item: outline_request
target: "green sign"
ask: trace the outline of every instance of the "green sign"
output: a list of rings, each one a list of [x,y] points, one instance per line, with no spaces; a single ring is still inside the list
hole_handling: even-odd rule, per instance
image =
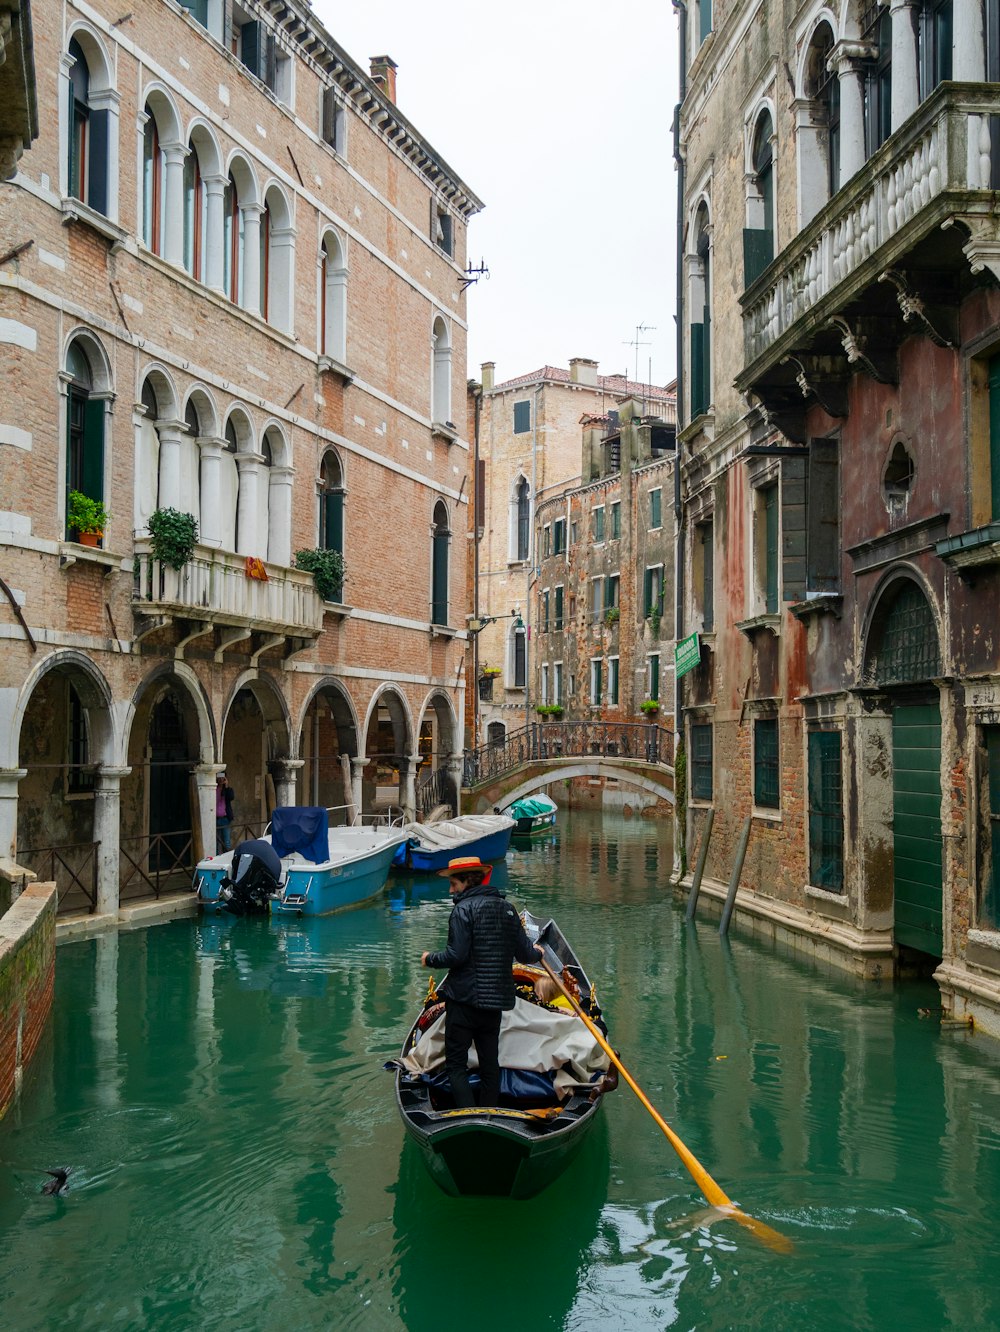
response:
[[[675,648],[675,678],[679,679],[685,674],[700,665],[700,646],[698,632],[676,643]]]

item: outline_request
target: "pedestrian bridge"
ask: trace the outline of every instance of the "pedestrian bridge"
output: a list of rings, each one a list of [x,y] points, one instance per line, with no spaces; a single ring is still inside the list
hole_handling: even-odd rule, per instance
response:
[[[553,781],[584,777],[610,778],[672,804],[674,800],[673,737],[670,729],[654,724],[587,722],[533,724],[505,736],[500,744],[484,746],[466,755],[463,778],[462,807],[466,812],[485,812],[549,786]]]

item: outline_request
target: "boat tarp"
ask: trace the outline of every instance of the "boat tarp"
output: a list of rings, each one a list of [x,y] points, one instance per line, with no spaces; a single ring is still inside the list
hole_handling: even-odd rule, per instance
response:
[[[500,1033],[499,1054],[501,1066],[548,1074],[555,1070],[553,1084],[557,1093],[563,1097],[575,1088],[590,1085],[592,1074],[607,1071],[610,1062],[607,1055],[580,1019],[570,1012],[555,1012],[517,997],[514,1009],[503,1013]],[[444,1055],[445,1014],[442,1013],[420,1036],[419,1041],[400,1062],[410,1072],[416,1075],[428,1073],[443,1065]],[[474,1046],[469,1053],[469,1067],[478,1069],[478,1060]]]
[[[514,819],[505,815],[467,815],[434,823],[409,825],[410,840],[430,850],[441,850],[460,847],[513,827]]]
[[[327,810],[322,807],[291,807],[276,807],[273,812],[271,826],[271,843],[280,858],[297,851],[309,862],[320,863],[330,860]]]
[[[509,812],[516,818],[533,817],[550,814],[556,807],[555,803],[545,796],[525,797],[513,803],[509,808]]]

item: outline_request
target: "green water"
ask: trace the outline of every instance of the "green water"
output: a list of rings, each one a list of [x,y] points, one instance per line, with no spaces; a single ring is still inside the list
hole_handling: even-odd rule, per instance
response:
[[[554,914],[598,984],[615,1045],[680,1136],[736,1202],[794,1240],[793,1256],[777,1256],[731,1220],[710,1224],[692,1180],[627,1088],[615,1093],[580,1157],[551,1189],[528,1203],[448,1199],[434,1187],[403,1135],[383,1061],[396,1053],[427,982],[418,955],[444,941],[449,910],[443,880],[396,882],[378,906],[323,921],[194,920],[60,947],[51,1033],[15,1108],[0,1125],[0,1327],[15,1329],[424,1329],[769,1328],[1000,1328],[992,1217],[1000,1189],[1000,1044],[941,1027],[918,1010],[938,1006],[933,986],[864,986],[737,935],[726,946],[710,921],[691,928],[665,888],[672,858],[662,830],[644,822],[571,816],[548,843],[509,857],[509,893],[536,914]],[[41,1196],[41,1167],[73,1165],[68,1197]]]

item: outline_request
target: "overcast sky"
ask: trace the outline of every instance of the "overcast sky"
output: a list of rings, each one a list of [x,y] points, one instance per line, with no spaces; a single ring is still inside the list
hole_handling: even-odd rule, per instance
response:
[[[469,257],[475,265],[484,258],[492,276],[469,290],[469,374],[477,378],[481,361],[495,360],[498,383],[548,364],[565,367],[574,355],[598,359],[600,373],[623,373],[663,385],[675,376],[674,319],[676,180],[672,157],[671,123],[677,95],[677,24],[668,0],[509,0],[491,5],[454,6],[442,11],[406,0],[314,0],[314,10],[333,36],[366,72],[371,55],[386,53],[398,64],[398,107],[486,206],[469,226]]]

